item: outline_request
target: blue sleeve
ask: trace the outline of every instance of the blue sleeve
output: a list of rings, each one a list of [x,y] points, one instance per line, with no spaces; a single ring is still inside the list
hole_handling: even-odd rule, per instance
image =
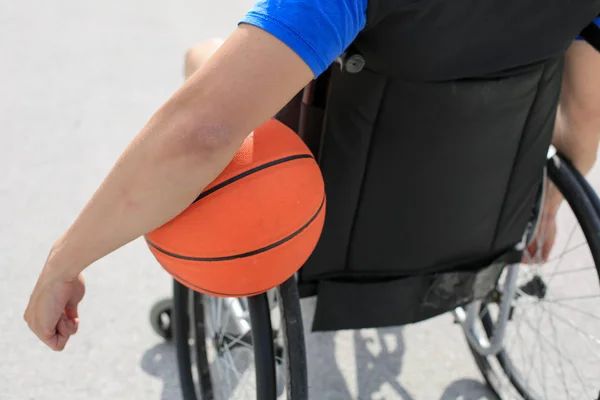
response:
[[[259,0],[240,22],[256,26],[270,33],[282,41],[298,54],[312,70],[316,77],[329,67],[342,52],[348,47],[363,28],[366,22],[366,10],[368,0]]]
[[[600,28],[600,17],[597,18],[593,21],[595,25],[599,26]],[[574,40],[582,40],[584,39],[579,36]]]

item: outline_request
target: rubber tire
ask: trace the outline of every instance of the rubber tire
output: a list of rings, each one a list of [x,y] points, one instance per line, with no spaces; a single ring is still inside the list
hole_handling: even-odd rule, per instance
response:
[[[300,301],[297,284],[295,277],[292,277],[277,288],[279,297],[281,314],[281,326],[284,344],[285,376],[287,395],[287,400],[308,400],[308,375],[307,370],[306,347]]]
[[[196,356],[198,372],[201,381],[200,388],[196,389],[192,376],[191,347],[188,340],[190,333],[190,323],[196,323],[196,341],[204,340],[204,314],[202,298],[204,295],[196,293],[174,280],[174,302],[173,317],[174,335],[183,400],[209,400],[214,398],[205,346],[196,346]],[[286,364],[286,387],[288,400],[308,400],[308,388],[306,352],[300,303],[295,278],[293,277],[277,288],[280,302],[282,332],[284,340],[284,352]],[[257,377],[257,399],[272,400],[277,399],[277,384],[272,329],[268,300],[266,293],[248,298],[249,309]],[[194,300],[191,304],[190,295]],[[195,305],[192,310],[190,304]]]
[[[600,277],[600,202],[597,195],[581,174],[565,159],[560,155],[556,155],[548,160],[547,166],[548,177],[561,193],[573,211],[578,222],[582,229]],[[503,349],[495,356],[504,373],[519,394],[526,400],[541,400],[538,394],[529,392],[523,379],[514,367],[507,353]],[[499,387],[500,378],[492,368],[487,357],[481,355],[469,344],[470,349],[479,368],[492,391],[500,398]],[[488,312],[483,312],[482,324],[488,337],[493,337],[494,324]]]
[[[169,298],[170,299],[163,299],[159,301],[154,304],[150,311],[150,324],[154,332],[169,342],[172,338],[173,334],[173,300]],[[161,322],[162,316],[166,312],[169,316],[169,324],[165,327]]]

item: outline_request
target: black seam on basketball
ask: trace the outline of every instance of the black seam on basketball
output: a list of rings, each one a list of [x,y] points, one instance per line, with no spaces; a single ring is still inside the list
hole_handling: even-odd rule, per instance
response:
[[[145,235],[147,243],[160,252],[174,258],[190,261],[213,262],[226,261],[253,256],[272,249],[281,245],[289,241],[300,234],[304,230],[309,227],[312,222],[320,215],[325,203],[325,197],[324,195],[322,201],[315,214],[311,217],[307,223],[291,234],[284,238],[278,241],[259,249],[231,256],[211,257],[192,257],[179,255],[168,251],[161,248],[155,244]]]
[[[194,201],[194,203],[204,198],[222,188],[243,178],[268,168],[274,166],[287,162],[302,159],[315,158],[309,154],[298,154],[300,155],[295,155],[281,158],[258,166],[248,170],[233,177],[225,181],[220,183],[209,189],[201,193]]]

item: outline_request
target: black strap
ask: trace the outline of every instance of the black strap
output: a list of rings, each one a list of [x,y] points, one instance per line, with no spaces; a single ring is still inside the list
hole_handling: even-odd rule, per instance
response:
[[[595,23],[591,23],[583,29],[583,30],[580,34],[580,36],[598,51],[600,52],[600,28]]]

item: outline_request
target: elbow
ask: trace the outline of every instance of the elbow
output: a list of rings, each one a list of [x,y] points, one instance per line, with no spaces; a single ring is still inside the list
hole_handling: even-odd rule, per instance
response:
[[[568,123],[569,126],[579,131],[591,134],[600,134],[600,109],[598,101],[584,101],[580,99],[565,98],[565,95],[561,100],[561,106],[564,120]]]
[[[184,164],[187,170],[193,173],[207,174],[213,179],[217,177],[227,166],[231,162],[235,155],[242,145],[243,139],[240,140],[240,135],[235,135],[227,125],[202,125],[189,130],[184,134],[179,137],[180,142],[177,145],[183,153],[179,153],[178,161]]]
[[[573,111],[572,119],[574,124],[578,125],[578,127],[584,131],[589,132],[594,132],[600,134],[600,109],[587,105],[581,104],[577,109]]]
[[[190,158],[202,163],[209,162],[216,158],[220,159],[227,154],[235,151],[242,144],[237,135],[233,134],[232,130],[225,124],[212,124],[210,125],[202,125],[190,127],[186,129],[182,129],[180,134],[176,134],[177,146],[182,151]]]
[[[186,98],[181,99],[181,94],[165,104],[153,117],[147,127],[161,138],[160,142],[167,157],[184,158],[195,164],[200,163],[204,164],[209,163],[216,158],[221,159],[225,156],[233,156],[245,138],[240,134],[240,130],[224,117],[222,112],[217,112],[209,107],[201,107],[195,104],[190,104],[190,100]]]

